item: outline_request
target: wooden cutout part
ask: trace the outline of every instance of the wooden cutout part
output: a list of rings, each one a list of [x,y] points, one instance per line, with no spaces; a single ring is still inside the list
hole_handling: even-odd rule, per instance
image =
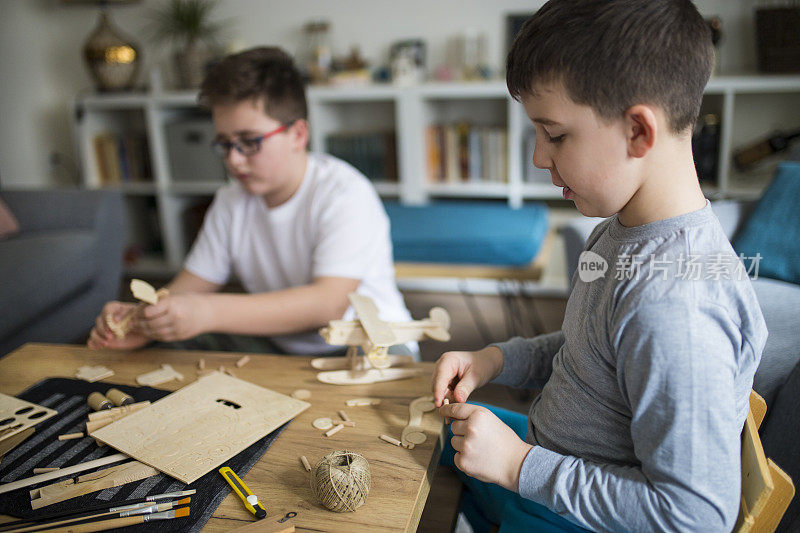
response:
[[[348,294],[348,298],[355,311],[362,326],[372,344],[376,346],[387,347],[396,343],[396,337],[391,327],[379,318],[379,311],[373,300],[368,297],[355,292]]]
[[[56,503],[94,492],[136,481],[159,474],[158,470],[137,461],[131,461],[126,463],[98,471],[78,478],[75,483],[68,485],[56,484],[39,488],[39,497],[31,501],[31,505],[34,510]]]
[[[311,468],[311,466],[307,458],[303,455],[300,458],[302,464],[306,471],[310,472]]]
[[[198,370],[204,370],[205,368],[205,361],[202,357],[197,363],[197,366]]]
[[[345,369],[360,370],[365,370],[370,367],[366,362],[364,356],[357,356],[355,367],[351,369],[349,357],[324,357],[313,359],[311,362],[312,367],[319,370],[341,370]],[[388,354],[389,364],[394,367],[409,365],[414,363],[414,358],[409,355],[404,355]]]
[[[129,285],[133,296],[142,301],[126,313],[119,321],[115,321],[110,315],[106,315],[105,322],[108,327],[117,338],[124,338],[130,330],[132,326],[132,319],[144,309],[148,305],[156,304],[160,299],[169,295],[169,291],[163,287],[157,291],[148,283],[134,278]]]
[[[214,373],[196,381],[161,399],[147,408],[130,414],[124,418],[94,432],[93,437],[185,483],[189,484],[226,461],[308,408],[310,404],[236,378],[219,373]]]
[[[183,375],[174,370],[170,364],[162,364],[160,369],[138,376],[136,380],[138,384],[152,387],[174,380],[183,381]]]
[[[250,356],[245,355],[236,362],[235,364],[237,368],[240,368],[247,364],[250,360]]]
[[[42,406],[0,393],[0,443],[1,443],[29,428],[56,415],[57,411]]]
[[[91,383],[110,377],[114,375],[114,371],[104,366],[101,365],[97,366],[84,366],[79,368],[76,373],[75,378],[87,381]]]
[[[355,422],[351,420],[347,420],[349,421],[337,421],[334,423],[342,425],[346,427],[355,427]]]
[[[309,390],[305,389],[298,389],[291,393],[291,397],[301,400],[307,400],[311,397],[311,393]]]
[[[112,463],[130,459],[126,454],[119,453],[113,455],[63,468],[58,471],[34,476],[1,485],[0,486],[0,494],[8,492],[24,487],[62,477]]]
[[[159,299],[157,292],[153,286],[145,281],[138,279],[132,279],[130,283],[130,288],[131,292],[136,299],[149,304],[154,305],[158,303]]]
[[[0,460],[7,453],[16,447],[34,433],[35,429],[34,427],[30,427],[13,436],[5,439],[0,442]]]
[[[85,437],[84,433],[80,432],[75,432],[77,433],[63,434],[58,436],[58,440],[60,441],[69,440],[79,439]]]
[[[427,437],[421,427],[422,417],[423,413],[431,411],[435,409],[432,396],[424,396],[416,399],[411,402],[409,406],[410,415],[408,425],[403,429],[401,437],[402,446],[408,449],[413,449],[415,445],[421,444],[425,442]]]
[[[378,405],[382,402],[380,398],[372,398],[367,397],[363,398],[355,398],[346,400],[345,403],[348,406],[367,406]]]
[[[381,370],[373,368],[368,370],[354,372],[347,370],[321,372],[317,374],[317,379],[322,382],[330,384],[341,385],[368,384],[401,379],[412,378],[420,375],[424,371],[416,368],[389,368]]]
[[[350,419],[346,412],[343,410],[339,410],[338,413],[342,420],[345,421],[350,421]]]
[[[334,426],[332,419],[328,418],[316,418],[312,423],[313,427],[322,430],[327,430]]]

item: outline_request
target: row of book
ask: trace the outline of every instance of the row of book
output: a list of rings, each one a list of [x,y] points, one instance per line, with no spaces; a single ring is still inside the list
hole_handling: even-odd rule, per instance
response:
[[[346,133],[342,132],[328,135],[325,140],[327,153],[348,162],[360,171],[371,180],[378,181],[398,181],[396,141],[394,132],[362,132]]]
[[[457,124],[439,125],[431,125],[426,128],[427,176],[429,182],[439,183],[484,182],[508,182],[508,134],[504,127],[477,126],[462,122]]]
[[[128,132],[121,134],[106,132],[95,136],[93,141],[99,181],[101,185],[113,185],[125,182],[140,181],[152,181],[152,173],[148,145],[144,133]]]

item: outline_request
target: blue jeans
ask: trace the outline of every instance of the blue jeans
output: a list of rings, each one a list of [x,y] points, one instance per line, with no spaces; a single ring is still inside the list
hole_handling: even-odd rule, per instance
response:
[[[451,444],[452,432],[448,431],[448,435],[439,464],[454,468],[465,486],[460,509],[470,523],[476,533],[490,531],[493,525],[500,524],[500,533],[522,531],[533,531],[551,533],[561,532],[582,533],[587,531],[553,512],[544,506],[497,485],[480,481],[468,476],[456,468],[454,462],[455,452]],[[504,409],[474,402],[470,402],[487,408],[524,440],[527,430],[527,416]]]

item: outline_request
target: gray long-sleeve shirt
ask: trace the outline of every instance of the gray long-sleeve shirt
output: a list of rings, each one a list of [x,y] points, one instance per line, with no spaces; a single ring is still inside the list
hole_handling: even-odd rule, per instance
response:
[[[504,368],[495,381],[516,387],[544,387],[531,406],[527,441],[535,445],[521,466],[519,494],[544,505],[581,526],[598,531],[731,531],[737,516],[741,483],[740,434],[747,414],[749,393],[768,333],[746,269],[749,258],[737,258],[709,205],[700,211],[628,229],[613,217],[601,223],[590,237],[576,273],[561,332],[528,339],[516,338],[498,345],[504,354]],[[604,259],[607,269],[602,277],[588,281],[601,270]]]

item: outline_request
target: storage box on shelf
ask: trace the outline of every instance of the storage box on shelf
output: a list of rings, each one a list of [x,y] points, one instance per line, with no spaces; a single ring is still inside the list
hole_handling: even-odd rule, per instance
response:
[[[560,190],[551,185],[547,171],[537,171],[530,162],[535,133],[519,103],[510,98],[503,81],[461,83],[428,83],[407,87],[384,85],[349,87],[309,87],[308,94],[312,150],[335,151],[366,173],[383,197],[396,198],[404,204],[423,204],[435,198],[482,198],[505,201],[514,208],[529,200],[559,200]],[[76,100],[76,140],[86,188],[119,187],[128,198],[128,217],[148,217],[135,204],[149,198],[156,215],[149,225],[158,235],[161,247],[148,246],[140,232],[131,231],[128,241],[133,250],[142,250],[139,261],[129,265],[128,274],[145,270],[167,274],[178,271],[196,229],[196,219],[214,192],[225,179],[208,145],[210,117],[199,114],[195,92],[154,92],[146,94],[89,95]],[[702,115],[714,114],[718,133],[715,174],[704,178],[703,187],[711,198],[756,198],[768,181],[777,158],[745,173],[732,168],[733,150],[776,129],[798,127],[798,115],[789,111],[800,108],[800,75],[742,76],[714,76],[707,86]],[[114,160],[111,140],[98,141],[106,149],[97,149],[97,139],[116,139],[118,180],[110,180],[107,159]],[[130,160],[137,151],[137,137],[141,152],[137,160]],[[205,171],[198,172],[198,160]]]

